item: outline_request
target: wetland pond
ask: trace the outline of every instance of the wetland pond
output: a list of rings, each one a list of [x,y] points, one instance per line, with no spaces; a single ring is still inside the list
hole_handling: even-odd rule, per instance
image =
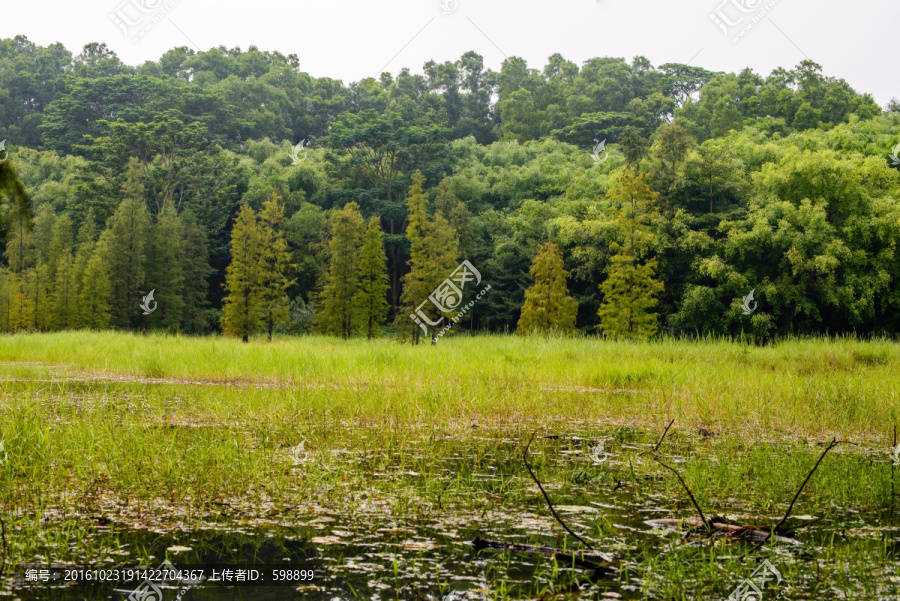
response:
[[[562,521],[595,549],[591,551],[561,528],[524,465],[522,451],[531,431],[481,428],[451,431],[435,429],[385,451],[365,442],[383,435],[367,428],[347,429],[344,439],[281,449],[286,486],[277,493],[247,490],[243,495],[202,500],[169,496],[138,501],[108,492],[88,492],[86,498],[51,501],[31,534],[36,537],[33,556],[8,568],[2,596],[22,600],[165,599],[307,599],[328,601],[350,599],[726,599],[744,583],[733,599],[900,599],[900,532],[893,524],[893,470],[889,453],[856,445],[839,445],[826,455],[798,499],[787,525],[797,528],[786,538],[760,544],[739,536],[707,536],[703,532],[649,521],[697,517],[688,493],[673,473],[649,456],[660,435],[627,427],[592,427],[557,435],[538,435],[529,449],[528,460]],[[825,450],[817,441],[778,439],[749,442],[703,433],[671,431],[658,453],[686,481],[709,519],[763,529],[780,521],[797,489]],[[57,575],[72,565],[93,569],[154,568],[166,560],[179,571],[204,567],[203,578],[159,581],[145,597],[136,592],[141,582],[25,581],[26,565],[52,566]],[[303,570],[303,580],[277,586],[210,579],[210,566]],[[475,548],[474,539],[556,548],[562,555],[516,548]],[[753,590],[745,585],[763,564],[775,569]],[[6,530],[7,538],[25,535],[14,525]]]

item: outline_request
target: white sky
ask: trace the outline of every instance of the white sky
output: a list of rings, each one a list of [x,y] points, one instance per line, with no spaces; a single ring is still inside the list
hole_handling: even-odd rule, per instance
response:
[[[900,97],[900,30],[900,3],[896,0],[865,0],[856,5],[836,0],[727,0],[722,12],[735,21],[741,14],[732,2],[755,8],[746,19],[771,6],[768,11],[738,43],[731,43],[709,17],[724,0],[480,0],[445,0],[457,8],[443,15],[441,0],[350,0],[338,3],[319,0],[274,1],[200,0],[31,0],[3,4],[0,10],[0,38],[23,34],[40,46],[59,41],[76,55],[87,42],[105,42],[124,62],[134,65],[159,58],[169,48],[185,45],[204,49],[219,46],[247,48],[251,46],[300,56],[301,69],[315,76],[328,76],[348,82],[378,74],[384,65],[394,74],[403,66],[420,73],[426,60],[454,60],[470,49],[483,55],[487,67],[499,70],[504,55],[525,57],[530,67],[541,68],[555,51],[578,64],[595,56],[646,56],[655,65],[671,62],[687,62],[713,70],[737,72],[746,66],[765,76],[776,66],[793,67],[807,56],[822,65],[824,74],[844,78],[858,91],[871,93],[882,107],[892,97]],[[109,17],[123,5],[126,16],[141,15],[130,2],[159,10],[170,9],[138,43],[131,42]]]

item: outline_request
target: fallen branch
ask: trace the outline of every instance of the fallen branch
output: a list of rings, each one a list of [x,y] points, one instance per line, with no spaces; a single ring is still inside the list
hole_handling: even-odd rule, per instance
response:
[[[523,460],[526,468],[531,477],[539,488],[553,516],[556,520],[566,531],[583,544],[589,548],[593,549],[592,545],[578,535],[567,526],[558,515],[542,485],[532,470],[528,462],[527,457],[528,451],[533,441],[537,431],[532,434],[531,438],[523,451]]]
[[[783,533],[782,527],[789,517],[797,500],[805,487],[829,451],[841,443],[834,438],[833,439],[823,452],[814,466],[807,476],[794,496],[784,516],[778,524],[770,531],[770,537],[772,533],[778,534]]]
[[[768,540],[770,534],[765,527],[741,526],[717,521],[717,518],[712,518],[708,524],[712,527],[707,531],[706,535],[713,538],[721,538],[738,539],[761,544]],[[647,520],[643,523],[655,528],[671,528],[679,531],[685,527],[693,529],[700,528],[704,524],[699,520],[691,518],[688,519],[665,519]],[[776,535],[776,541],[798,546],[800,543],[793,539]]]

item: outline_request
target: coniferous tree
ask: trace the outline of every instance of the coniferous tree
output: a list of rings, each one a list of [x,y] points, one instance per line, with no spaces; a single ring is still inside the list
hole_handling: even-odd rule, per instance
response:
[[[320,309],[316,317],[317,326],[322,332],[347,339],[353,335],[357,312],[353,302],[359,288],[360,247],[362,243],[364,222],[358,206],[355,202],[350,202],[343,209],[333,214],[329,220],[331,236],[328,245],[328,266],[321,283],[318,301]]]
[[[12,331],[11,325],[12,297],[12,292],[10,286],[10,271],[4,267],[0,267],[0,332],[8,332]]]
[[[30,265],[29,261],[34,255],[34,242],[32,230],[30,224],[21,222],[17,220],[12,226],[6,246],[6,255],[10,270],[15,273],[20,274],[26,270]]]
[[[535,282],[525,293],[525,301],[517,327],[517,333],[522,335],[535,334],[574,334],[578,303],[568,293],[562,253],[560,247],[552,242],[547,242],[540,249],[531,266],[530,272]]]
[[[11,331],[18,331],[26,329],[30,327],[33,320],[26,282],[22,273],[10,272],[10,291],[11,297],[10,320],[10,327]]]
[[[137,325],[142,313],[140,306],[141,300],[148,290],[145,290],[145,275],[147,248],[149,244],[150,216],[144,198],[144,190],[139,178],[139,168],[136,159],[129,162],[125,187],[125,198],[110,218],[98,244],[98,248],[103,254],[103,263],[109,271],[109,279],[112,291],[111,302],[112,325],[121,328],[128,328]]]
[[[427,318],[423,319],[417,310],[444,280],[448,279],[458,265],[459,251],[459,239],[442,212],[438,210],[432,220],[428,219],[423,188],[424,179],[418,171],[414,176],[407,203],[408,222],[407,235],[411,246],[409,263],[410,271],[404,278],[403,309],[397,316],[398,325],[412,328],[412,342],[417,345],[423,328],[409,317],[414,314],[426,328],[428,337],[433,340],[441,319],[440,311],[430,302],[421,307]]]
[[[53,328],[60,330],[72,328],[77,324],[77,289],[74,266],[74,258],[70,249],[66,249],[58,261],[55,272],[51,311]]]
[[[359,272],[360,282],[358,290],[354,298],[353,304],[358,312],[357,317],[361,329],[370,340],[379,335],[380,327],[386,319],[389,307],[386,296],[389,289],[389,282],[386,264],[387,258],[382,240],[382,233],[379,216],[373,216],[369,221],[365,234],[361,251]]]
[[[466,259],[470,259],[474,249],[474,229],[472,225],[472,217],[471,213],[464,203],[458,200],[449,187],[449,181],[446,177],[440,182],[436,204],[436,211],[443,214],[456,234],[459,254]]]
[[[631,166],[626,166],[618,176],[617,186],[610,194],[610,199],[619,205],[614,211],[614,222],[621,242],[610,242],[610,249],[616,253],[611,259],[608,278],[599,286],[605,297],[598,312],[601,322],[600,326],[608,336],[615,338],[646,339],[656,333],[657,315],[650,310],[657,305],[657,295],[663,291],[664,285],[655,279],[657,262],[655,258],[643,260],[655,238],[650,226],[653,214],[657,211],[656,204],[657,193],[653,192],[647,182],[648,174],[638,174]]]
[[[397,325],[403,328],[411,328],[413,344],[418,344],[421,329],[409,318],[432,291],[428,286],[426,271],[427,265],[427,249],[428,224],[424,191],[424,178],[418,170],[412,177],[412,182],[407,199],[407,225],[406,236],[410,243],[410,272],[403,277],[403,285],[401,297],[402,306],[397,316]]]
[[[53,234],[56,225],[57,217],[52,207],[45,203],[36,214],[32,230],[32,237],[33,243],[32,254],[29,261],[29,266],[35,266],[48,263]]]
[[[61,329],[72,327],[70,316],[67,312],[65,317],[61,318],[57,314],[57,310],[60,306],[64,308],[69,304],[57,305],[58,294],[57,271],[64,256],[69,255],[69,262],[65,264],[67,271],[65,277],[69,279],[63,283],[64,293],[63,298],[69,298],[74,291],[69,290],[71,283],[73,260],[72,252],[74,245],[73,228],[71,218],[63,212],[54,222],[45,260],[47,267],[47,284],[49,289],[50,313],[50,320],[54,329]],[[66,325],[58,325],[62,322]]]
[[[287,272],[291,266],[291,256],[283,231],[284,209],[281,198],[276,189],[264,204],[259,216],[260,238],[260,264],[258,270],[259,277],[258,281],[260,305],[263,324],[267,332],[268,340],[272,341],[273,328],[287,322],[289,317],[290,300],[287,295],[287,290],[294,282],[287,277]]]
[[[27,289],[27,297],[29,320],[28,327],[37,331],[49,330],[52,322],[51,311],[51,289],[49,283],[49,266],[45,263],[41,262],[27,271],[23,275]]]
[[[111,315],[110,304],[112,297],[112,287],[104,260],[104,254],[98,247],[87,262],[80,287],[79,300],[80,322],[83,327],[96,330],[110,327]]]
[[[426,243],[426,254],[424,274],[424,278],[431,294],[446,280],[450,277],[459,264],[458,237],[454,230],[441,212],[437,212],[428,225]],[[429,337],[435,344],[437,331],[444,325],[442,321],[440,326],[429,326],[430,332]],[[439,316],[446,319],[452,316],[454,312],[444,313],[439,312]],[[457,307],[461,304],[462,298],[456,299]]]
[[[245,343],[249,341],[249,336],[258,332],[261,326],[261,313],[258,292],[260,245],[259,224],[252,208],[245,204],[241,208],[232,231],[231,242],[231,261],[226,270],[225,290],[229,293],[223,301],[223,313],[221,324],[226,335],[240,337]]]
[[[49,204],[44,204],[36,216],[33,231],[34,244],[31,255],[27,262],[30,268],[26,275],[29,291],[29,301],[32,305],[32,320],[31,327],[38,331],[44,331],[50,329],[52,324],[52,297],[53,281],[56,265],[54,260],[51,264],[50,252],[53,234],[57,220],[55,212]]]
[[[27,301],[27,295],[23,286],[23,277],[7,268],[0,268],[0,329],[5,332],[15,332],[27,328],[29,324]]]
[[[185,282],[184,271],[186,258],[184,246],[184,229],[181,221],[171,203],[166,203],[160,212],[156,223],[152,228],[148,252],[146,293],[154,289],[154,298],[157,303],[157,309],[148,316],[147,320],[152,326],[174,332],[180,329],[185,305],[183,290]]]
[[[77,328],[89,327],[83,320],[85,313],[82,306],[82,288],[88,263],[95,252],[96,244],[96,234],[97,230],[92,211],[86,218],[79,228],[76,243],[77,249],[74,256],[72,277],[75,285],[75,297],[74,321],[72,325]]]
[[[185,332],[200,333],[208,327],[205,311],[208,305],[207,296],[209,288],[208,280],[212,271],[209,264],[209,254],[206,229],[198,223],[195,214],[189,210],[184,210],[180,216],[182,223],[184,255],[183,272],[183,292],[184,306],[182,327]]]

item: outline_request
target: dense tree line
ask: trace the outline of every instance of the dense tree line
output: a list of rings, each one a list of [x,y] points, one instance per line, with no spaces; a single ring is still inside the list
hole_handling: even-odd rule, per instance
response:
[[[495,73],[472,51],[455,61],[346,84],[302,73],[296,55],[222,48],[199,52],[179,47],[139,67],[126,66],[103,44],[89,44],[76,57],[59,44],[41,48],[21,37],[0,41],[0,139],[6,139],[9,159],[0,164],[3,207],[0,224],[4,265],[0,271],[0,331],[117,327],[198,333],[216,330],[247,338],[258,333],[321,331],[344,337],[380,335],[386,323],[413,338],[435,336],[436,326],[419,327],[409,316],[464,258],[476,265],[491,289],[454,329],[502,331],[599,331],[614,337],[646,337],[656,332],[772,335],[823,332],[897,333],[900,305],[900,178],[888,155],[900,139],[900,106],[893,101],[886,110],[809,61],[768,75],[717,73],[677,63],[654,67],[645,59],[594,58],[579,66],[555,54],[540,71],[513,56]],[[159,309],[145,316],[139,303],[153,289]],[[759,309],[746,316],[739,305],[754,289]],[[429,324],[451,315],[431,313]]]

